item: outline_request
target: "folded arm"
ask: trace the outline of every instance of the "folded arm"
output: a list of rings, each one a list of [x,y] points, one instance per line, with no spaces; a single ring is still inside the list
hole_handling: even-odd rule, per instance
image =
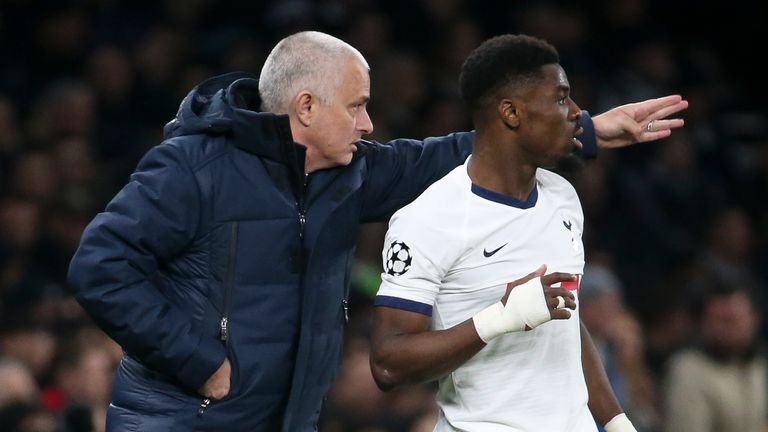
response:
[[[476,354],[492,339],[507,333],[528,330],[552,319],[568,319],[570,315],[569,309],[575,309],[575,300],[569,291],[551,285],[573,279],[573,275],[562,273],[553,273],[542,277],[546,267],[542,266],[539,270],[508,284],[506,293],[500,301],[459,324],[444,330],[429,331],[430,317],[421,313],[382,306],[375,307],[372,340],[371,367],[375,381],[385,391],[401,385],[434,380],[452,372]],[[563,297],[564,306],[560,304],[559,297]]]

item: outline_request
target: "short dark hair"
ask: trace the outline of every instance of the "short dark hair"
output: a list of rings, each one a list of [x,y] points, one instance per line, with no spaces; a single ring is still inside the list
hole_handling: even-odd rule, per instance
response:
[[[470,54],[463,64],[459,79],[459,83],[461,95],[468,107],[474,111],[484,106],[497,91],[511,83],[540,77],[541,71],[541,66],[549,64],[559,64],[559,56],[557,50],[550,44],[544,40],[526,35],[515,35],[507,34],[490,38],[484,42]]]

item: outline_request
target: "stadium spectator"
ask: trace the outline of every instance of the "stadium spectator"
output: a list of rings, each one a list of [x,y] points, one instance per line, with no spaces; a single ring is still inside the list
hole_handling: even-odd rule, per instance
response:
[[[674,355],[669,362],[667,375],[663,383],[665,400],[666,430],[677,432],[727,432],[746,431],[763,432],[768,426],[768,360],[759,334],[761,315],[753,287],[742,280],[728,276],[723,277],[712,272],[704,292],[704,298],[699,309],[699,343]]]
[[[28,369],[22,364],[8,357],[0,357],[0,389],[0,409],[18,403],[34,403],[38,400],[39,394],[39,390],[36,381]]]

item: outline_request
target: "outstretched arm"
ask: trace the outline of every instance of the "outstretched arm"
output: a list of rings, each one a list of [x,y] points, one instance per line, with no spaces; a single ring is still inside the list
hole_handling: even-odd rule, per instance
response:
[[[653,141],[670,136],[673,129],[684,126],[684,119],[677,118],[667,119],[667,117],[687,109],[689,103],[677,94],[619,106],[599,115],[592,117],[598,148],[602,149],[623,147],[635,143]]]

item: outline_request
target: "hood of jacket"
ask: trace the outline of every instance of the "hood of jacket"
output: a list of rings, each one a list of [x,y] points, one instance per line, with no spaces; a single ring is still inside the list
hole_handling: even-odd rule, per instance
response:
[[[231,136],[236,146],[250,153],[284,163],[298,164],[303,170],[305,147],[293,142],[288,116],[260,111],[261,101],[258,89],[258,80],[254,75],[243,72],[233,72],[210,78],[193,88],[183,100],[174,119],[165,125],[164,130],[165,139],[198,134]]]

